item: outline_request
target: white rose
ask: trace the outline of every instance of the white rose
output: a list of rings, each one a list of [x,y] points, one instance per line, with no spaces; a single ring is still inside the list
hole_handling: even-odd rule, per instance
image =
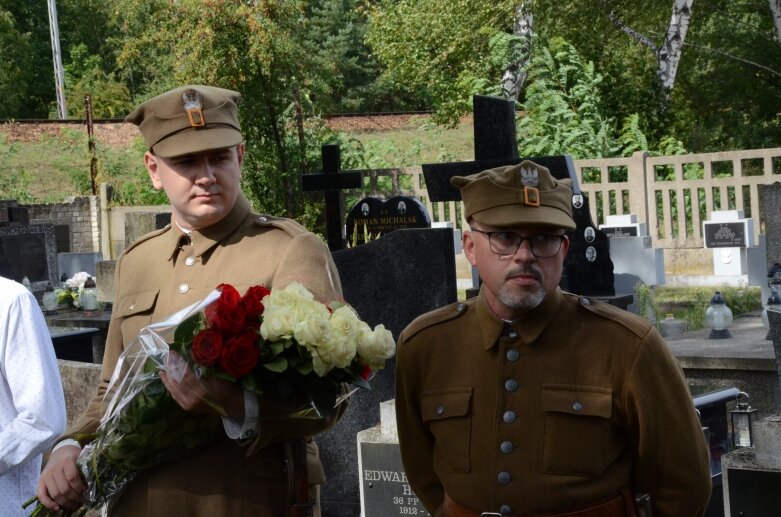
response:
[[[281,338],[288,338],[293,336],[294,331],[297,321],[295,309],[291,306],[286,308],[277,308],[273,310],[265,310],[263,314],[263,321],[260,328],[260,334],[266,340],[271,341],[275,341]]]
[[[316,352],[312,352],[313,369],[318,376],[323,377],[328,374],[333,367],[333,365],[327,364],[324,362]]]
[[[295,326],[294,337],[298,343],[310,350],[328,341],[331,336],[331,326],[328,319],[320,317],[316,314],[311,314]]]
[[[330,366],[340,368],[347,368],[351,363],[356,354],[356,341],[342,336],[334,335],[334,327],[331,327],[332,337],[329,341],[321,344],[317,347],[317,353],[325,364]]]
[[[370,366],[372,370],[377,370],[382,368],[386,360],[394,357],[396,346],[392,334],[389,330],[385,329],[384,325],[380,324],[375,327],[374,331],[369,330],[368,326],[362,331],[358,341],[357,350],[359,356]]]

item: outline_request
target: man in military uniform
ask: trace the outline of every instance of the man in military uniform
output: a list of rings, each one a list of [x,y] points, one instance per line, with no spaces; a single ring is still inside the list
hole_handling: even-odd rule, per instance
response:
[[[189,86],[171,90],[140,105],[126,120],[138,125],[149,149],[143,159],[155,189],[163,189],[171,202],[172,224],[144,237],[124,251],[116,266],[115,296],[98,394],[54,450],[38,484],[38,498],[51,509],[75,507],[83,500],[84,485],[74,464],[80,450],[74,436],[95,431],[100,420],[102,398],[120,355],[142,328],[204,298],[220,283],[232,284],[242,293],[252,285],[261,284],[271,289],[282,288],[294,280],[303,283],[321,302],[341,298],[340,281],[330,254],[321,240],[290,219],[255,215],[240,190],[241,166],[245,150],[237,114],[238,92],[207,86]],[[305,505],[298,515],[318,514],[314,489],[307,495],[307,483],[320,484],[325,478],[311,436],[331,426],[337,419],[295,419],[280,417],[280,411],[234,384],[218,379],[198,379],[189,369],[180,384],[161,373],[165,385],[178,404],[187,411],[213,412],[214,403],[227,410],[222,436],[212,445],[179,460],[146,470],[131,482],[112,507],[111,515],[218,516],[246,515],[272,517],[286,515],[292,503]]]
[[[654,327],[645,319],[600,302],[561,291],[558,285],[569,244],[565,231],[576,228],[571,213],[572,192],[569,180],[557,180],[544,168],[526,160],[518,165],[491,169],[472,176],[452,178],[451,183],[460,189],[471,230],[463,233],[463,248],[468,261],[477,268],[483,282],[478,297],[436,310],[417,318],[401,334],[397,352],[396,407],[402,458],[409,482],[431,515],[453,517],[488,515],[517,516],[555,515],[580,516],[634,516],[634,495],[649,493],[654,517],[701,515],[708,504],[711,482],[706,444],[682,372]]]

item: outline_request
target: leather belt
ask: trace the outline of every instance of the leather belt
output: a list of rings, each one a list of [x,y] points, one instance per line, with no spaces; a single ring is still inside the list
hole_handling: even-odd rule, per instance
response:
[[[622,489],[620,493],[611,499],[575,508],[553,512],[549,512],[537,514],[515,514],[507,516],[500,513],[490,512],[480,512],[472,510],[455,501],[446,493],[442,508],[444,517],[479,517],[483,516],[512,517],[636,517],[633,497],[629,489]]]
[[[287,517],[313,517],[316,501],[309,497],[309,486],[306,442],[304,438],[292,438],[284,441],[285,455],[285,466],[288,486]]]

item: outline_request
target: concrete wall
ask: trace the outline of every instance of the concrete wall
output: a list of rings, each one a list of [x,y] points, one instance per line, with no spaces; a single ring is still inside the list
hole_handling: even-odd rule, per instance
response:
[[[68,198],[65,202],[60,203],[24,205],[29,211],[30,224],[41,224],[68,225],[70,232],[70,252],[78,253],[95,252],[100,251],[100,231],[98,202],[96,196],[81,196]]]

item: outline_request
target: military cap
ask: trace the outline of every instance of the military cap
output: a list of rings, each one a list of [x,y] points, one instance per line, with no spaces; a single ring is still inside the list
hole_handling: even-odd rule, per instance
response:
[[[548,169],[530,161],[526,160],[517,165],[499,167],[468,176],[453,176],[450,183],[461,190],[466,219],[473,218],[478,222],[498,228],[532,224],[569,229],[576,227],[571,210],[572,194],[571,179],[557,180],[550,173]]]
[[[155,154],[162,157],[171,157],[234,146],[243,141],[237,114],[237,103],[241,94],[231,90],[208,86],[190,85],[171,90],[144,102],[124,119],[138,126],[149,149]]]

